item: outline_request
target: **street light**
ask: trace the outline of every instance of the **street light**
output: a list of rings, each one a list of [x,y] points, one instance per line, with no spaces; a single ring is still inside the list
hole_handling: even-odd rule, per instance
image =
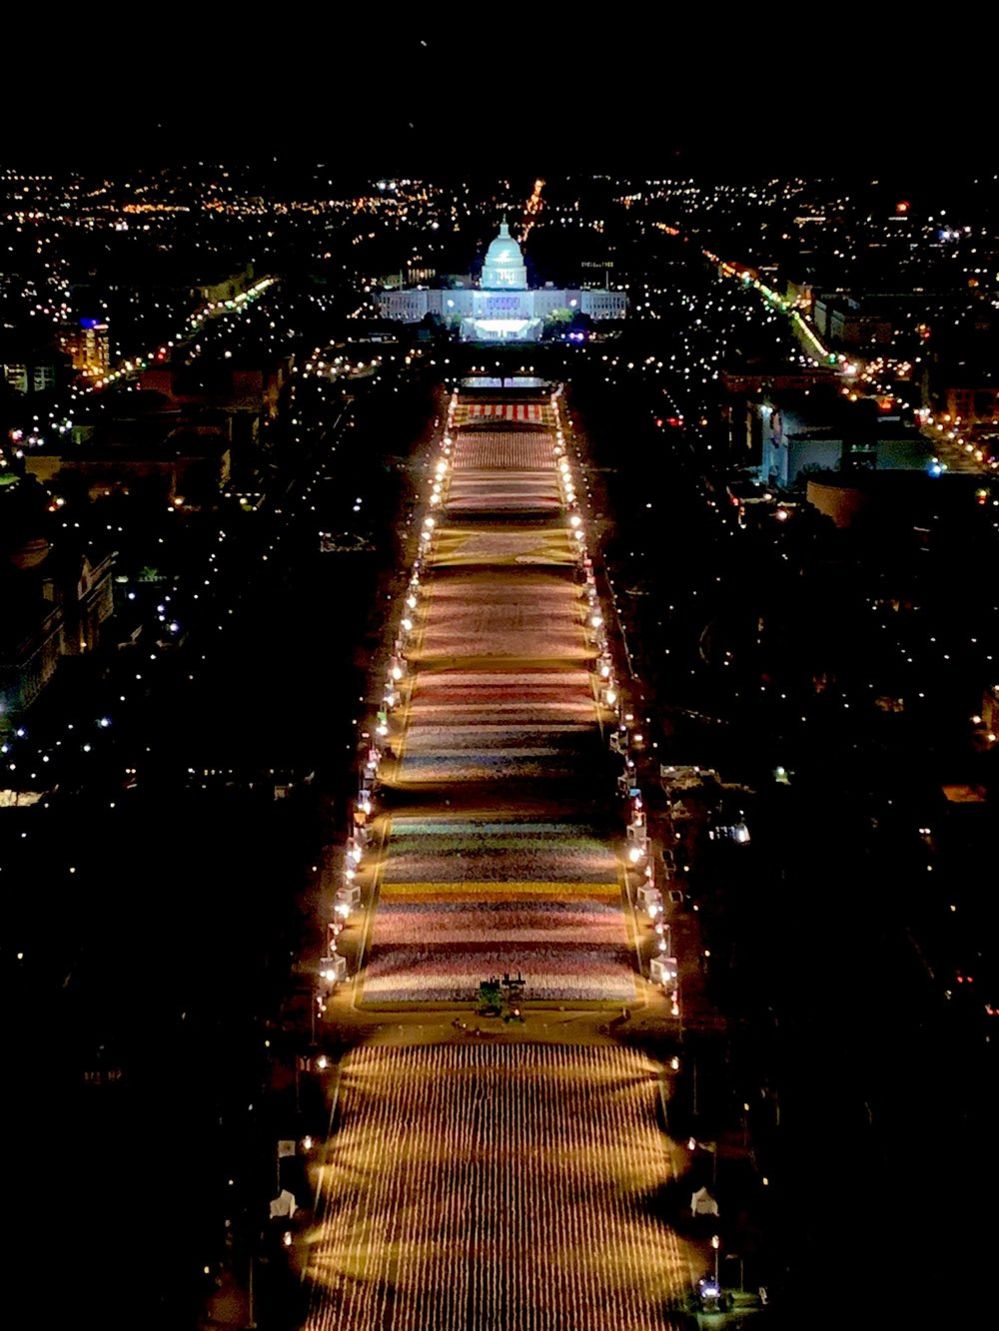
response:
[[[714,1280],[716,1285],[720,1286],[720,1276],[719,1272],[720,1260],[720,1237],[714,1234],[711,1238],[711,1246],[714,1251]]]

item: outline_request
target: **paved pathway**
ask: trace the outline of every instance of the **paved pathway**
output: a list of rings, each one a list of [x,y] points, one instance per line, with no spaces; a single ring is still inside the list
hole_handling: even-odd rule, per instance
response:
[[[390,741],[399,761],[390,773],[392,819],[357,999],[367,1009],[409,1003],[474,1001],[481,980],[519,970],[527,981],[526,1000],[623,1005],[636,1001],[634,948],[622,899],[620,867],[603,818],[593,816],[594,796],[606,793],[597,711],[591,686],[592,647],[588,645],[571,528],[561,508],[552,423],[546,419],[519,428],[473,425],[456,432],[452,471],[407,655],[411,676],[407,708]]]
[[[663,1021],[663,999],[637,972],[635,942],[615,841],[622,834],[607,806],[613,786],[591,682],[594,650],[588,640],[573,530],[561,505],[552,408],[542,399],[530,411],[458,407],[451,473],[408,627],[403,702],[391,719],[380,793],[379,852],[365,869],[369,908],[360,972],[331,1002],[328,1017],[353,1049],[339,1068],[337,1119],[320,1174],[318,1221],[308,1239],[309,1331],[439,1331],[616,1331],[621,1327],[670,1328],[690,1286],[691,1255],[662,1218],[662,1196],[670,1177],[671,1149],[656,1117],[664,1070],[611,1039],[624,1007],[645,1020]],[[480,980],[519,970],[526,983],[523,1026],[473,1016]]]
[[[675,1234],[655,1214],[670,1164],[667,1145],[656,1123],[657,1076],[654,1066],[630,1051],[545,1045],[444,1046],[398,1049],[364,1048],[347,1059],[342,1072],[338,1132],[323,1169],[322,1220],[310,1252],[312,1285],[308,1331],[469,1331],[613,1331],[639,1327],[652,1331],[682,1325],[670,1313],[688,1289],[687,1256]]]

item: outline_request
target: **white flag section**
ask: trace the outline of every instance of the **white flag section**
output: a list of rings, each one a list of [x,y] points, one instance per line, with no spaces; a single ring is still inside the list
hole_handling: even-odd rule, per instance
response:
[[[277,1158],[292,1157],[296,1155],[297,1144],[295,1140],[279,1140],[277,1144]]]
[[[287,1217],[290,1221],[294,1216],[296,1211],[296,1199],[292,1193],[285,1189],[279,1193],[278,1197],[271,1201],[269,1205],[269,1213],[271,1219]]]
[[[702,1215],[711,1215],[716,1217],[720,1214],[717,1201],[713,1198],[705,1187],[701,1187],[691,1196],[691,1211],[693,1216]]]

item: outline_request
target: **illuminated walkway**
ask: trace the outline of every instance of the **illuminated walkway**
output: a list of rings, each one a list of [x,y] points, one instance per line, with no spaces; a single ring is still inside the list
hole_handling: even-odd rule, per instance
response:
[[[477,1047],[448,1045],[402,1049],[367,1048],[349,1057],[342,1073],[338,1132],[323,1170],[322,1218],[309,1251],[312,1287],[308,1331],[567,1331],[615,1331],[680,1326],[668,1315],[687,1289],[686,1254],[655,1213],[670,1168],[665,1140],[655,1121],[657,1090],[653,1067],[635,1053],[607,1048],[524,1045]]]
[[[362,1006],[473,1001],[481,980],[519,970],[526,980],[525,1000],[594,1004],[633,1002],[635,958],[622,905],[620,865],[594,812],[594,800],[608,794],[590,672],[595,651],[587,641],[574,535],[562,507],[549,403],[511,404],[509,424],[502,416],[504,404],[459,404],[450,479],[425,569],[407,648],[409,692],[390,741],[399,761],[388,773],[392,823],[358,990]]]
[[[351,1011],[374,1042],[356,1049],[339,1064],[335,1129],[324,1155],[306,1258],[310,1331],[607,1331],[674,1328],[690,1282],[690,1253],[660,1215],[671,1173],[670,1146],[658,1119],[662,1071],[640,1054],[616,1048],[597,1028],[636,1000],[636,958],[614,841],[613,788],[594,690],[599,615],[588,599],[582,544],[565,506],[574,496],[556,458],[557,428],[551,402],[506,404],[478,400],[452,409],[431,522],[425,526],[393,665],[377,795],[383,846],[364,855],[362,874],[370,907]],[[528,1025],[507,1027],[473,1018],[480,981],[521,971]],[[540,1040],[530,1033],[541,1020],[558,1027]]]

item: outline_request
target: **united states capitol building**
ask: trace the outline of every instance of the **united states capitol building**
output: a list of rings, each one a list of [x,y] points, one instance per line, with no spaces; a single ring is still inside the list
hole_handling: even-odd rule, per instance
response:
[[[479,285],[446,289],[413,288],[382,293],[378,298],[381,316],[407,323],[419,322],[428,315],[436,315],[447,324],[459,326],[462,341],[489,342],[528,342],[540,339],[546,321],[573,316],[577,311],[597,321],[623,319],[629,303],[625,292],[600,288],[557,289],[550,287],[528,289],[526,264],[520,247],[505,221],[486,252]]]

